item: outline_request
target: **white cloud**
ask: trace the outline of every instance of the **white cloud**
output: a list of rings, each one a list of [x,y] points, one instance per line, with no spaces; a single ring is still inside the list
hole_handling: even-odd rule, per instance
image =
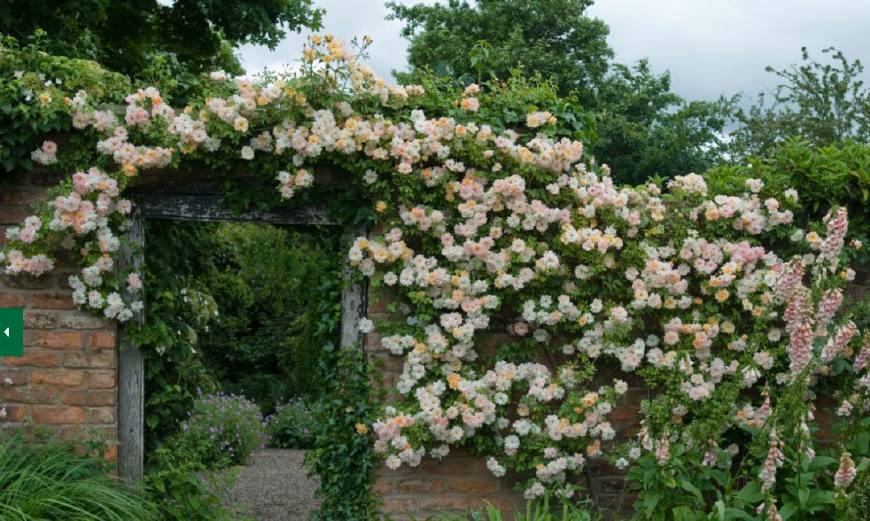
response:
[[[800,47],[805,46],[818,58],[823,48],[833,46],[842,49],[850,59],[870,58],[870,39],[866,38],[866,21],[870,19],[870,2],[858,0],[657,0],[653,2],[642,0],[601,0],[591,8],[590,12],[608,23],[611,29],[610,42],[619,61],[631,63],[646,56],[656,71],[671,70],[674,91],[690,99],[711,99],[722,93],[731,94],[741,92],[753,97],[759,92],[771,89],[776,83],[774,76],[763,71],[768,64],[780,69],[800,60]]]
[[[742,92],[751,97],[776,85],[773,75],[763,72],[766,64],[781,68],[800,60],[800,46],[806,46],[818,57],[822,48],[835,46],[843,50],[849,58],[870,59],[870,38],[866,37],[866,24],[870,17],[870,2],[861,0],[600,0],[590,10],[591,14],[604,20],[611,27],[610,44],[615,49],[617,60],[630,63],[647,56],[655,71],[671,70],[674,90],[688,99],[710,99],[725,94]],[[317,4],[327,10],[324,22],[325,30],[344,40],[368,34],[374,37],[369,63],[378,74],[388,78],[392,70],[405,68],[406,43],[399,35],[402,22],[384,20],[388,12],[382,0],[321,0]],[[309,31],[301,34],[291,34],[273,51],[257,46],[242,46],[241,53],[244,64],[251,74],[266,67],[275,69],[297,60]],[[416,1],[403,0],[410,5]]]

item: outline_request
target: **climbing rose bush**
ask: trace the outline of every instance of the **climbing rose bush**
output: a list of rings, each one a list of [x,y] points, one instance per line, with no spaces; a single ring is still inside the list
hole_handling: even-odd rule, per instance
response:
[[[275,188],[287,200],[315,184],[318,163],[336,163],[353,176],[347,180],[367,196],[383,232],[356,238],[347,255],[360,274],[391,294],[396,304],[392,320],[360,322],[362,333],[378,332],[383,348],[405,361],[396,388],[402,400],[386,407],[372,427],[375,448],[390,469],[418,465],[424,457],[443,458],[455,447],[469,445],[488,456],[487,466],[498,477],[513,469],[526,472],[525,496],[534,499],[549,490],[570,498],[587,461],[605,457],[620,467],[649,459],[665,473],[677,445],[696,465],[726,469],[745,464],[762,484],[757,511],[777,520],[776,477],[789,450],[812,456],[810,433],[815,386],[833,381],[843,417],[859,417],[868,410],[868,337],[839,312],[843,285],[856,274],[841,261],[847,247],[848,215],[840,208],[808,231],[793,226],[793,211],[800,203],[798,192],[769,193],[761,180],[751,178],[735,193],[711,193],[704,178],[694,173],[636,187],[614,185],[608,167],[585,158],[583,143],[553,134],[556,115],[530,106],[524,125],[497,129],[480,117],[494,95],[475,84],[455,93],[453,115],[426,114],[424,87],[387,85],[336,39],[312,37],[298,75],[258,82],[212,73],[210,96],[173,110],[153,87],[129,95],[124,115],[92,105],[83,91],[66,102],[75,127],[99,134],[100,164],[61,183],[55,202],[11,232],[1,259],[7,272],[39,275],[53,268],[52,251],[68,248],[82,265],[81,274],[70,278],[77,304],[123,321],[140,306],[141,283],[136,274],[113,276],[119,241],[132,205],[120,195],[142,170],[169,167],[222,154],[244,165],[269,164]],[[618,426],[609,419],[634,387],[655,390],[642,405],[643,423],[635,442],[616,444]],[[843,453],[835,477],[837,491],[846,491],[857,473],[850,454]],[[739,430],[770,449],[759,461],[731,441]],[[32,156],[49,164],[57,150],[45,144]],[[780,407],[780,396],[797,396],[798,409]],[[800,428],[790,429],[794,413]]]

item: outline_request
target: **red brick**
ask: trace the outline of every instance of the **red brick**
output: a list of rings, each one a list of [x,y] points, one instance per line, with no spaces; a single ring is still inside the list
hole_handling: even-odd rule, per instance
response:
[[[0,294],[0,307],[24,307],[26,303],[26,298],[24,294],[9,293]]]
[[[61,349],[82,349],[84,342],[84,335],[79,332],[60,332],[38,331],[35,335],[35,344],[41,347]]]
[[[45,201],[46,197],[45,193],[41,191],[25,190],[5,190],[0,193],[0,204],[9,205],[16,205],[25,206],[40,202]]]
[[[116,461],[118,457],[118,448],[117,444],[107,448],[103,458],[107,461]]]
[[[640,416],[639,407],[631,406],[619,406],[614,408],[610,415],[609,414],[609,419],[613,421],[628,420],[639,420]]]
[[[424,476],[423,477],[398,480],[395,484],[395,492],[401,494],[418,494],[439,493],[444,489],[442,480],[431,479]]]
[[[408,499],[397,499],[394,498],[390,499],[384,499],[381,510],[386,513],[404,513],[413,512],[415,509],[415,501]]]
[[[32,415],[34,423],[41,424],[81,424],[85,422],[87,414],[84,408],[72,406],[34,406],[32,410]]]
[[[35,386],[33,387],[13,387],[5,390],[5,401],[10,402],[36,404],[50,404],[54,402],[58,393],[57,388],[50,386]]]
[[[25,370],[11,369],[0,370],[0,381],[7,379],[11,380],[12,384],[10,385],[24,385],[30,381],[29,371]],[[7,384],[4,383],[5,388]]]
[[[15,422],[20,422],[24,420],[27,416],[28,411],[29,407],[25,405],[11,404],[5,405],[6,413],[6,417],[1,420],[0,421]],[[4,406],[0,405],[0,409]]]
[[[73,329],[77,330],[88,329],[101,329],[106,327],[110,322],[97,316],[84,312],[69,312],[58,314],[58,326],[65,329]]]
[[[86,375],[84,371],[68,369],[51,371],[33,371],[31,378],[32,384],[37,385],[53,385],[71,387],[81,385],[85,380]]]
[[[116,420],[116,412],[114,407],[96,407],[88,410],[88,423],[93,424],[113,424]]]
[[[38,277],[27,275],[18,275],[14,276],[10,275],[4,275],[0,280],[5,287],[18,289],[41,290],[51,289],[54,285],[54,280],[49,276],[44,276]]]
[[[28,309],[25,310],[24,323],[26,329],[53,329],[58,327],[59,319],[59,313],[50,311],[46,312],[35,312]]]
[[[37,309],[75,309],[76,306],[72,300],[71,295],[64,293],[37,293],[32,295],[31,300],[31,307]]]
[[[3,360],[4,365],[13,367],[22,366],[54,367],[58,365],[58,357],[55,353],[41,351],[33,352],[29,352],[26,348],[24,355],[20,357],[4,357]]]
[[[459,492],[465,494],[469,494],[473,496],[486,494],[494,492],[500,487],[497,479],[493,477],[488,479],[486,478],[473,478],[451,477],[446,479],[446,487],[448,491]]]
[[[32,213],[27,206],[14,206],[10,205],[4,207],[0,205],[0,223],[7,224],[17,224],[21,222]]]
[[[101,332],[96,332],[91,335],[88,345],[93,348],[104,349],[114,349],[116,346],[116,337],[115,333]]]
[[[421,498],[420,504],[421,510],[432,511],[464,511],[468,509],[476,499],[469,496],[452,496],[440,495],[438,496],[426,496]]]
[[[65,353],[63,361],[65,367],[104,369],[112,368],[116,367],[115,358],[115,351],[104,350],[88,353]]]
[[[76,390],[76,391],[65,391],[61,397],[62,404],[70,405],[95,406],[105,406],[114,405],[116,401],[116,395],[115,391]]]
[[[376,479],[372,486],[372,490],[377,494],[381,495],[386,494],[392,491],[393,480],[384,479]]]
[[[101,371],[97,372],[91,372],[88,376],[88,389],[112,389],[116,387],[116,376],[115,372],[105,371]]]

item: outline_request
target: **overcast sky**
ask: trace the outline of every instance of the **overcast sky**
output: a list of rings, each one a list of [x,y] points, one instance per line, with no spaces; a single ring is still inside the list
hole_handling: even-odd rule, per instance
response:
[[[609,43],[615,49],[617,61],[630,62],[647,57],[656,71],[671,70],[674,91],[689,99],[712,99],[722,94],[743,93],[751,97],[774,86],[773,75],[763,72],[766,64],[781,68],[800,59],[800,46],[806,46],[818,56],[824,47],[835,46],[843,50],[849,58],[870,64],[870,0],[598,0],[589,13],[604,20],[610,27]],[[325,29],[346,40],[365,34],[374,36],[370,64],[381,76],[388,77],[392,69],[405,69],[405,41],[399,37],[400,22],[385,20],[384,0],[315,0],[316,4],[326,9]],[[255,46],[244,46],[241,53],[246,69],[252,73],[267,67],[277,68],[298,58],[307,33],[291,35],[274,51]],[[410,4],[419,2],[412,0],[399,0]]]

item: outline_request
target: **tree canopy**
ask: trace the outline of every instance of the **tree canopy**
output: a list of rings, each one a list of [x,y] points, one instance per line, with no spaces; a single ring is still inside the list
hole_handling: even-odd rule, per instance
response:
[[[391,1],[386,4],[392,11],[390,18],[405,21],[401,35],[409,40],[408,61],[412,68],[444,70],[457,77],[465,75],[481,81],[483,71],[502,79],[509,77],[512,69],[519,69],[526,74],[539,74],[553,81],[562,92],[576,90],[585,94],[580,101],[588,101],[608,70],[608,63],[613,53],[606,40],[609,31],[605,22],[588,16],[585,12],[593,0],[543,0],[532,2],[521,0],[480,0],[472,4],[465,0],[450,0],[445,4],[404,6]]]
[[[177,0],[168,5],[157,0],[53,0],[49,2],[34,2],[30,0],[0,0],[0,32],[23,40],[40,28],[47,33],[46,51],[54,54],[95,60],[111,70],[134,76],[157,54],[170,53],[192,73],[217,67],[241,73],[241,67],[232,49],[244,43],[262,44],[274,48],[288,32],[304,27],[319,28],[323,10],[313,8],[313,0]]]
[[[768,65],[767,70],[780,79],[772,93],[761,93],[756,103],[747,110],[737,111],[736,116],[740,124],[734,133],[734,150],[737,155],[766,155],[790,137],[798,137],[816,146],[823,146],[850,141],[870,142],[870,91],[861,79],[864,69],[860,60],[849,61],[843,52],[834,48],[827,48],[822,51],[830,60],[824,62],[816,61],[805,46],[802,50],[802,62],[780,70]]]

